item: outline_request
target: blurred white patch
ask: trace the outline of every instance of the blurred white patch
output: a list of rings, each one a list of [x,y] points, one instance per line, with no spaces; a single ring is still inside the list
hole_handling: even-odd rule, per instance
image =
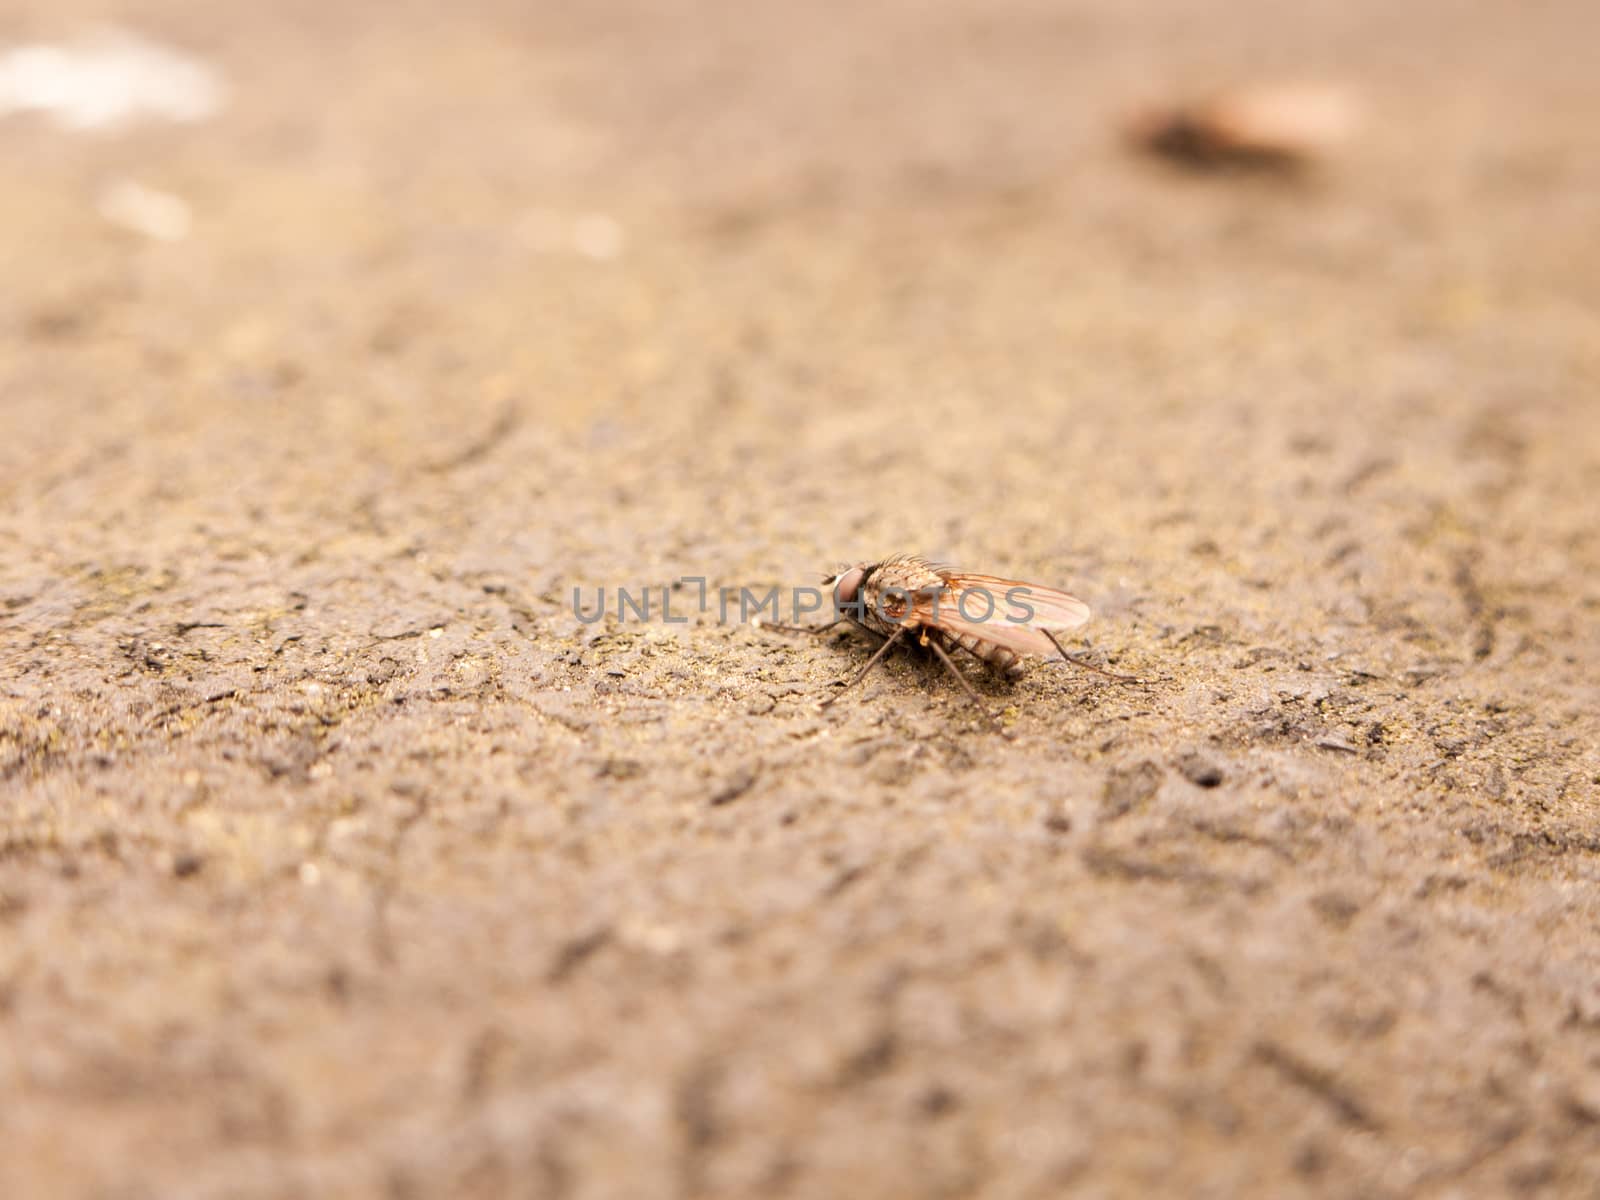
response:
[[[551,254],[576,254],[595,261],[608,261],[619,257],[624,248],[625,236],[623,226],[612,217],[601,213],[591,213],[572,216],[537,208],[527,213],[518,224],[515,234],[523,244],[536,252]]]
[[[187,236],[192,223],[189,206],[178,196],[146,186],[133,180],[123,179],[112,183],[99,197],[97,208],[103,218],[117,227],[158,241],[177,242]]]
[[[572,239],[573,248],[582,256],[597,260],[612,260],[621,253],[623,246],[623,233],[621,225],[610,217],[600,214],[591,214],[579,218],[573,226]]]
[[[15,112],[37,112],[53,118],[62,127],[82,131],[108,129],[142,118],[187,122],[201,121],[220,109],[226,90],[218,74],[204,63],[162,45],[125,33],[107,33],[69,44],[40,44],[20,46],[0,54],[0,117]]]

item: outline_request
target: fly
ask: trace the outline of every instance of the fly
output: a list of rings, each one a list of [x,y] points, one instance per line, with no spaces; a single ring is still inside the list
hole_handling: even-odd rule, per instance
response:
[[[824,632],[842,623],[850,623],[880,640],[877,651],[852,678],[840,682],[841,691],[821,703],[824,708],[834,703],[859,682],[896,646],[913,641],[932,651],[973,702],[983,709],[983,702],[952,658],[957,652],[966,652],[1009,681],[1022,676],[1025,658],[1059,656],[1068,663],[1126,680],[1068,656],[1056,635],[1088,622],[1091,610],[1082,600],[1058,589],[996,576],[973,573],[902,553],[879,561],[846,567],[823,580],[833,591],[835,620],[814,628],[771,626],[783,632]]]

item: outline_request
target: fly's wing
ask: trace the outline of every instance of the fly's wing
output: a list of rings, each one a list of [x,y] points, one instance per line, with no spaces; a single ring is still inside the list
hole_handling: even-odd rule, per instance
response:
[[[1000,577],[951,571],[943,574],[947,586],[936,594],[919,593],[916,599],[918,616],[925,622],[958,634],[969,634],[1020,653],[1047,656],[1056,653],[1056,647],[1044,631],[1062,631],[1082,625],[1089,619],[1090,610],[1084,602],[1058,589]]]
[[[1078,627],[1089,620],[1092,611],[1085,602],[1059,589],[998,577],[960,572],[953,572],[946,577],[948,587],[958,601],[962,592],[974,592],[964,607],[975,616],[985,611],[988,605],[980,593],[985,592],[995,600],[996,616],[989,623],[999,622],[1062,631]]]

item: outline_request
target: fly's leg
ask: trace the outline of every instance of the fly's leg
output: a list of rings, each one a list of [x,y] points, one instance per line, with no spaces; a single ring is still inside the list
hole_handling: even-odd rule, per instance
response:
[[[759,628],[783,634],[807,634],[820,635],[842,624],[851,624],[882,642],[886,636],[870,628],[856,618],[846,615],[837,618],[821,626],[797,626],[757,620],[755,624]]]
[[[861,681],[870,670],[885,656],[892,647],[898,643],[907,630],[907,626],[901,626],[891,635],[885,638],[883,643],[862,669],[847,682],[843,683],[841,692],[823,701],[821,707],[826,708],[842,697],[844,693]]]
[[[1118,674],[1079,660],[1069,656],[1053,633],[1047,629],[1040,629],[1057,649],[1063,661],[1075,667],[1097,673],[1119,682],[1130,683],[1145,683],[1136,676]]]
[[[753,624],[759,628],[785,634],[822,634],[849,619],[845,617],[840,617],[821,626],[798,626],[765,621],[758,618],[753,619]]]
[[[940,660],[971,700],[990,720],[998,728],[1004,730],[1000,720],[989,708],[973,688],[941,644],[939,637],[925,638],[925,644],[932,648]]]
[[[886,640],[888,636],[873,629],[855,617],[846,616],[839,619],[849,623],[865,633],[877,639],[880,644]]]

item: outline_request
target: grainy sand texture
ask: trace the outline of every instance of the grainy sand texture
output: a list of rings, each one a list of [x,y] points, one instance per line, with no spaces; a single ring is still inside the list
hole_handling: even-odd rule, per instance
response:
[[[0,54],[137,36],[146,56],[108,84],[104,63],[60,87],[147,90],[139,111],[65,110],[0,56],[0,1194],[8,1198],[1592,1197],[1600,1193],[1600,10],[1592,1],[599,0],[595,4],[17,0],[0,10]],[[674,623],[615,618],[614,590],[814,586],[825,569],[903,549],[1068,589],[1096,611],[1068,648],[1143,684],[1037,662],[1015,685],[973,676],[997,731],[938,667],[911,652],[819,710],[871,646],[857,635],[779,636],[674,595]],[[1323,81],[1360,100],[1361,124],[1301,170],[1199,170],[1136,152],[1125,131],[1140,107],[1296,79]],[[612,613],[585,623],[571,600],[606,588]]]

